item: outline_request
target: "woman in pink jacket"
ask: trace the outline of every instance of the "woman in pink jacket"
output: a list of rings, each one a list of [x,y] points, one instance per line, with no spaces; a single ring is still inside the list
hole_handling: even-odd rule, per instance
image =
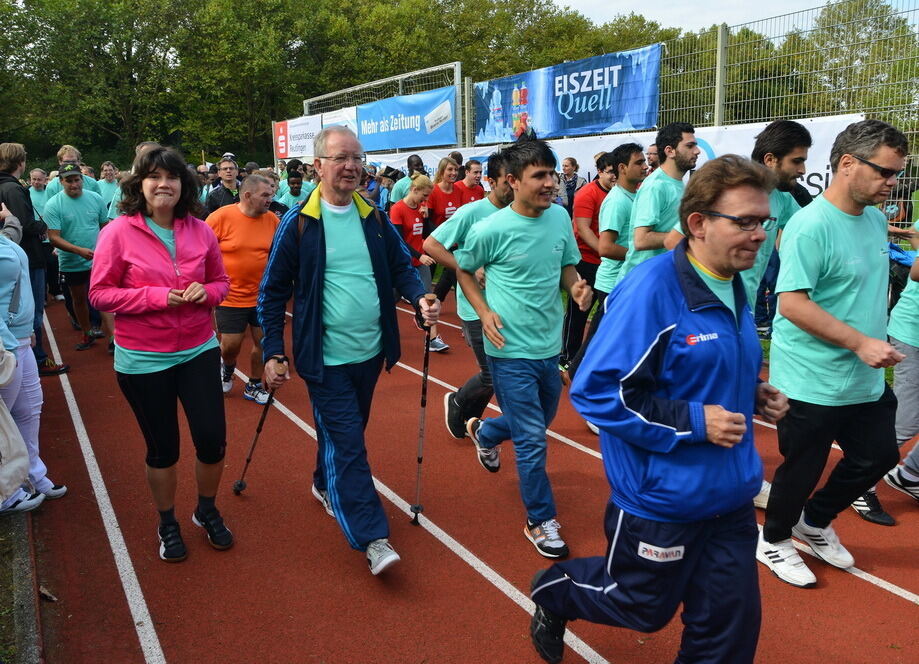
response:
[[[205,223],[191,214],[199,209],[197,182],[178,151],[158,146],[136,157],[132,173],[123,182],[122,213],[101,231],[96,248],[90,286],[90,301],[98,310],[115,313],[115,369],[119,385],[134,412],[147,445],[146,474],[159,515],[159,557],[169,563],[185,560],[187,553],[174,512],[179,444],[177,401],[181,400],[196,451],[196,475],[199,499],[191,521],[204,529],[211,547],[221,550],[231,547],[234,540],[215,505],[226,446],[224,403],[219,377],[220,352],[211,321],[211,310],[227,296],[229,284],[215,236]]]

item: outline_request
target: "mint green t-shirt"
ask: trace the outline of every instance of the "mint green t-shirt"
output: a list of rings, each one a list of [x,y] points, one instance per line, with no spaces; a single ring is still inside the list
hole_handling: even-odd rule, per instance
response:
[[[49,199],[53,196],[62,191],[62,185],[59,177],[49,180],[46,189]],[[90,191],[100,194],[98,181],[91,177],[83,175],[83,192]]]
[[[30,186],[28,190],[33,207],[37,213],[43,217],[44,215],[44,208],[48,199],[47,188],[39,191]]]
[[[909,345],[919,347],[919,282],[909,279],[906,287],[902,292],[898,301],[891,312],[887,332],[889,336]],[[919,220],[912,225],[914,230],[919,231]]]
[[[620,186],[614,186],[601,205],[599,212],[599,232],[610,231],[616,231],[618,235],[616,243],[629,249],[631,245],[630,228],[630,217],[635,195]],[[601,257],[601,263],[597,271],[595,279],[595,289],[610,294],[616,283],[624,261]]]
[[[176,246],[174,234],[174,230],[164,228],[155,223],[151,218],[145,216],[144,218],[147,225],[164,245],[173,260],[176,258]]]
[[[769,195],[770,215],[776,218],[777,222],[772,230],[766,232],[766,238],[757,253],[754,264],[751,268],[740,273],[743,281],[745,291],[751,310],[755,310],[757,293],[771,256],[775,249],[776,239],[780,230],[784,229],[791,216],[801,209],[799,205],[789,192],[774,189]]]
[[[380,304],[370,257],[359,214],[354,203],[344,207],[333,206],[321,200],[321,212],[325,239],[326,261],[323,289],[323,352],[325,365],[337,365],[359,363],[375,357],[382,349],[380,318]]]
[[[122,199],[122,191],[119,187],[112,196],[112,198],[107,201],[107,216],[110,221],[121,215],[119,208],[119,205]]]
[[[146,374],[165,370],[191,360],[207,350],[220,347],[215,334],[209,340],[196,347],[182,351],[172,352],[165,352],[143,351],[127,349],[115,344],[114,368],[116,372],[126,374]]]
[[[100,228],[108,221],[106,207],[100,195],[94,192],[84,190],[80,197],[73,198],[62,192],[50,197],[45,206],[45,220],[49,229],[59,231],[63,239],[79,247],[95,249]],[[77,272],[90,270],[93,262],[68,251],[59,250],[59,269],[63,272]]]
[[[407,194],[411,185],[411,176],[405,176],[394,183],[394,184],[390,193],[390,200],[394,203],[403,199]]]
[[[633,240],[635,228],[647,227],[652,231],[666,233],[679,225],[679,206],[685,183],[666,174],[662,168],[658,168],[644,180],[634,199],[630,220],[630,233]],[[618,279],[619,281],[633,268],[645,260],[665,252],[664,248],[644,250],[636,250],[630,241],[628,253],[620,269]]]
[[[486,355],[502,358],[547,359],[560,354],[563,311],[559,290],[562,267],[576,265],[581,259],[574,235],[571,220],[563,207],[553,204],[537,218],[520,215],[509,206],[474,224],[466,236],[465,243],[455,254],[459,267],[471,273],[484,265],[489,307],[500,316],[503,324],[504,348],[498,349],[485,337],[484,342]]]
[[[500,210],[486,197],[486,198],[461,206],[449,219],[434,230],[431,235],[449,251],[454,244],[462,247],[469,231],[475,223],[496,213]],[[478,321],[478,316],[461,288],[456,288],[457,314],[464,321]]]
[[[736,300],[734,296],[733,283],[733,279],[723,279],[716,276],[705,269],[699,264],[697,260],[687,255],[690,263],[697,274],[711,291],[732,313],[737,320]]]
[[[845,214],[821,195],[791,218],[783,234],[780,250],[781,263],[776,292],[804,290],[814,302],[834,317],[872,338],[886,339],[886,309],[889,267],[889,252],[887,240],[887,221],[881,210],[867,206],[859,216]],[[790,398],[815,404],[833,406],[873,402],[880,398],[884,389],[884,372],[862,363],[854,352],[819,339],[803,331],[779,313],[775,317],[770,359],[770,382]]]
[[[98,180],[97,185],[99,190],[98,192],[106,204],[110,203],[116,193],[120,191],[120,185],[118,181],[114,181],[110,183],[104,180]]]
[[[304,202],[309,196],[315,187],[309,188],[304,184],[299,195],[295,196],[289,190],[283,194],[281,194],[279,189],[279,195],[275,197],[277,201],[289,208],[292,208],[297,206]]]

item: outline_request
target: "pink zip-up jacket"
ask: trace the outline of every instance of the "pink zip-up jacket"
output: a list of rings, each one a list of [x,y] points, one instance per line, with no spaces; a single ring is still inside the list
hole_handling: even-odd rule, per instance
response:
[[[104,227],[100,233],[94,253],[89,292],[89,300],[97,310],[115,313],[115,338],[118,345],[126,349],[169,353],[191,349],[207,341],[214,335],[211,310],[225,298],[229,289],[229,279],[225,271],[216,236],[203,221],[190,215],[173,221],[177,257],[173,260],[163,243],[147,225],[142,215],[119,216]],[[170,289],[184,290],[192,282],[200,282],[207,294],[206,300],[199,304],[188,303],[173,308],[167,305]]]

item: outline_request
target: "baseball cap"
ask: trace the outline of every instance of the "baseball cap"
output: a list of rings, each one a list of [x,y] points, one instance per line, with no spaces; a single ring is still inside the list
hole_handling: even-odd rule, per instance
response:
[[[82,176],[80,164],[76,162],[65,162],[59,167],[58,178],[63,179],[70,175],[77,174]]]

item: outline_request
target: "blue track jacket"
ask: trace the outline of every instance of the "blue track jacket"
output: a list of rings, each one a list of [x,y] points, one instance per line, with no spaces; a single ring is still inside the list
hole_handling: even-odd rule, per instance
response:
[[[291,208],[284,216],[275,234],[265,271],[259,289],[257,313],[264,335],[262,343],[264,358],[285,354],[284,329],[286,304],[293,294],[293,361],[298,374],[306,380],[322,381],[324,373],[322,334],[323,289],[325,265],[325,243],[320,203],[320,184],[303,205]],[[375,207],[354,193],[354,200],[361,218],[379,296],[381,336],[386,369],[390,369],[401,357],[393,291],[394,286],[402,296],[415,303],[424,295],[425,289],[416,270],[411,264],[411,257],[398,232],[383,212],[374,215]],[[302,213],[303,219],[301,238],[299,220]]]
[[[606,313],[569,390],[572,402],[583,417],[599,426],[602,456],[614,503],[626,512],[647,519],[669,522],[693,522],[727,513],[749,503],[762,486],[762,464],[753,443],[753,414],[762,352],[739,274],[732,280],[740,327],[731,311],[717,298],[699,277],[687,258],[685,238],[674,250],[648,260],[636,267],[606,299]],[[729,449],[707,442],[703,405],[719,404],[729,411],[743,413],[748,427],[741,443]]]

